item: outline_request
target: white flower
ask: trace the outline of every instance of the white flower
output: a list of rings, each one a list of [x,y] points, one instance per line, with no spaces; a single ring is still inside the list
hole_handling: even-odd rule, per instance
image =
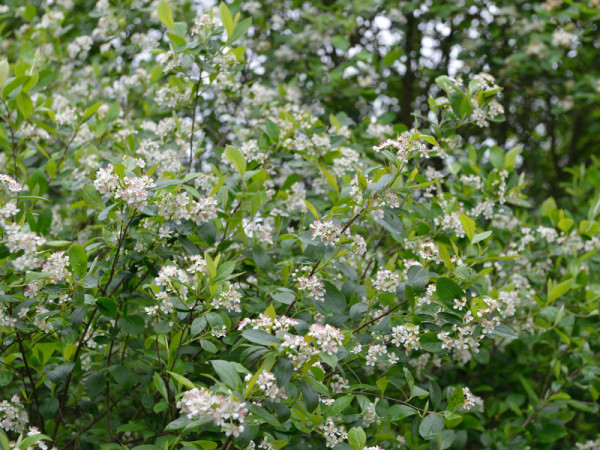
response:
[[[215,219],[217,216],[217,210],[218,204],[216,200],[211,197],[206,197],[208,198],[198,200],[198,201],[192,203],[190,210],[192,220],[199,225],[208,221]]]
[[[316,220],[309,226],[313,230],[311,234],[313,239],[320,238],[322,243],[325,245],[334,245],[341,235],[342,228],[337,224],[329,220],[327,221],[322,221]]]
[[[183,397],[177,402],[176,407],[189,419],[206,418],[210,418],[217,426],[221,426],[225,431],[227,436],[232,436],[237,437],[244,429],[243,424],[246,418],[248,411],[245,404],[232,396],[216,395],[204,388],[195,388],[184,393]]]
[[[14,193],[22,191],[22,186],[16,181],[13,178],[8,175],[0,174],[0,188],[4,188],[8,189],[9,192],[13,192]]]
[[[52,254],[44,265],[43,270],[49,274],[52,282],[56,283],[60,281],[68,278],[71,274],[67,267],[69,264],[69,258],[65,255],[63,251],[59,251]]]
[[[395,293],[397,287],[400,283],[400,275],[390,270],[381,269],[376,273],[376,278],[373,282],[373,287],[377,290],[381,292],[386,292]]]
[[[420,348],[419,337],[420,329],[419,325],[415,325],[410,323],[407,323],[402,325],[396,326],[392,328],[392,338],[391,343],[398,347],[403,346],[406,350],[410,352],[411,350]]]
[[[344,334],[338,329],[330,325],[324,325],[315,323],[310,326],[308,334],[316,339],[319,346],[321,346],[323,351],[330,355],[332,355],[337,352],[338,347],[341,346],[344,339]]]
[[[12,431],[16,433],[21,433],[25,428],[29,421],[28,415],[19,397],[15,395],[11,399],[11,403],[5,400],[0,403],[0,429],[8,432]]]
[[[215,308],[219,309],[224,308],[228,311],[241,312],[240,299],[241,301],[241,294],[231,286],[225,291],[221,292],[221,294],[217,297],[212,300],[211,305]]]

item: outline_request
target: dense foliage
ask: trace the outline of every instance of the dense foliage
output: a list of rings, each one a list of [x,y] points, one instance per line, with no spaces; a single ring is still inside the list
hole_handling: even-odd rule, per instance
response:
[[[437,2],[333,1],[238,1],[216,5],[185,1],[60,1],[43,3],[9,1],[0,6],[0,169],[0,443],[3,448],[273,449],[286,448],[388,449],[403,448],[598,448],[598,399],[600,395],[599,282],[600,161],[593,154],[599,143],[600,70],[597,65],[599,1],[494,2],[470,0]]]

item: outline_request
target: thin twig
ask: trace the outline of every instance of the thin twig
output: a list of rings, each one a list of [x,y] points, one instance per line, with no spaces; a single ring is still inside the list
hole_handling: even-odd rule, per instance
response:
[[[226,440],[224,442],[221,448],[221,450],[227,450],[232,440],[232,436],[228,436]]]
[[[68,395],[70,383],[72,379],[74,371],[74,367],[69,373],[66,380],[61,397],[59,401],[59,405],[55,428],[52,437],[52,441],[55,442],[58,431],[64,419],[64,411]],[[124,242],[127,231],[134,218],[133,215],[125,227],[126,228],[121,230],[121,234],[119,238],[117,250],[112,264],[110,274],[107,282],[101,291],[101,296],[105,295],[114,276],[116,266],[119,259],[120,252]],[[76,363],[81,352],[87,332],[98,310],[97,304],[92,312],[91,316],[84,329],[76,349],[73,361]]]
[[[440,414],[434,411],[427,411],[413,405],[408,402],[400,400],[396,398],[384,396],[383,397],[378,394],[360,391],[355,391],[357,392],[350,392],[350,394],[359,394],[363,395],[376,397],[381,398],[383,398],[389,401],[405,405],[423,413],[430,414]]]
[[[569,380],[575,379],[588,364],[587,362],[582,364],[574,371],[568,376],[565,379],[558,388],[548,390],[542,394],[541,401],[538,407],[533,409],[526,419],[521,428],[526,428],[546,407],[552,396],[551,393],[556,393],[561,391]],[[596,359],[600,356],[600,352],[594,355],[592,359]],[[515,434],[511,440],[516,436]]]
[[[175,364],[182,346],[184,339],[185,334],[192,321],[193,316],[193,312],[197,306],[199,302],[199,297],[195,302],[193,306],[189,311],[189,316],[187,322],[186,322],[182,331],[181,338],[178,345],[173,361],[171,365],[170,371],[173,371]]]
[[[70,445],[74,443],[79,437],[93,426],[99,421],[107,414],[107,409],[93,419],[92,422],[78,432],[79,433],[64,445],[63,450],[70,448]],[[114,400],[111,406],[113,407],[121,400],[127,397],[123,396],[124,397],[119,397]],[[136,384],[132,386],[132,390],[140,384],[136,382]]]
[[[110,372],[109,374],[113,347],[114,347],[114,337],[112,337],[109,349],[106,367],[107,368],[106,389],[106,407],[108,426],[110,441],[113,441],[114,436],[113,435],[111,415],[110,392]],[[119,311],[117,311],[117,315],[114,323],[118,323],[119,315]]]
[[[401,306],[407,302],[407,300],[404,300],[386,312],[383,313],[373,319],[358,327],[352,331],[353,334],[357,332],[371,324],[392,313],[394,311],[401,307]]]
[[[20,351],[22,355],[26,373],[31,385],[34,399],[37,409],[38,414],[40,417],[41,422],[40,422],[42,433],[45,433],[45,422],[40,410],[40,404],[37,391],[36,385],[32,375],[30,366],[29,366],[24,348],[22,342],[22,337],[19,331],[17,331],[17,340]]]
[[[64,161],[67,155],[68,149],[74,140],[80,128],[79,124],[73,134],[71,138],[64,148],[63,153],[59,162],[57,166],[59,169],[61,165]]]
[[[295,304],[299,298],[299,293],[297,293],[295,297],[291,303],[290,303],[285,312],[284,315],[287,315]],[[308,276],[308,278],[312,277],[316,271],[321,261],[317,260]]]
[[[190,148],[189,161],[188,172],[190,172],[192,168],[193,158],[193,144],[194,130],[196,118],[196,114],[197,104],[199,96],[199,90],[202,79],[200,75],[197,84],[196,82],[195,96],[194,100],[192,120],[190,138]]]
[[[4,106],[8,113],[8,119],[7,121],[11,136],[11,148],[13,159],[13,165],[15,174],[15,181],[19,181],[18,175],[18,171],[16,151],[16,147],[15,136],[14,131],[10,122],[10,117],[12,114],[12,110],[10,110],[4,100],[1,100]]]

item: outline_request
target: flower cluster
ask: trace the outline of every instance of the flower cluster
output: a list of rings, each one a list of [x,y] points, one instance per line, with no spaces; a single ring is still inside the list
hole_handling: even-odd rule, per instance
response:
[[[343,426],[336,425],[334,421],[330,416],[319,426],[325,438],[326,442],[325,444],[327,448],[333,448],[339,443],[344,442],[348,438],[348,434],[345,427]]]
[[[278,402],[288,397],[285,388],[281,388],[277,386],[277,381],[275,375],[271,372],[263,370],[259,375],[256,381],[256,385],[258,389],[262,391],[266,397],[274,401]],[[245,380],[248,381],[252,378],[249,373]]]
[[[228,311],[241,312],[241,295],[232,284],[227,289],[221,292],[218,297],[214,297],[210,305],[217,309],[222,308],[226,309]]]
[[[310,228],[313,230],[311,235],[313,239],[320,238],[322,244],[327,245],[334,245],[340,237],[342,233],[342,227],[330,220],[326,221],[321,221],[317,220],[310,225]]]
[[[287,332],[299,322],[293,318],[289,318],[284,315],[277,317],[272,317],[266,314],[260,314],[258,318],[256,319],[245,318],[240,321],[237,329],[242,330],[249,325],[252,328],[270,332],[271,333],[276,333],[280,331]]]
[[[420,333],[420,329],[419,325],[411,324],[412,323],[407,323],[402,325],[396,326],[392,328],[392,338],[391,343],[398,347],[403,346],[407,352],[420,348],[419,337]]]
[[[17,433],[21,433],[29,422],[29,417],[19,397],[16,395],[12,397],[10,402],[5,400],[0,403],[0,428],[6,432],[13,431]]]
[[[325,285],[321,279],[317,275],[307,276],[303,275],[299,276],[296,272],[294,275],[298,284],[298,288],[300,292],[305,292],[311,297],[318,301],[324,302],[325,289]]]
[[[156,185],[154,181],[145,174],[140,177],[132,176],[126,176],[122,179],[115,174],[111,164],[105,169],[99,169],[94,182],[94,186],[101,194],[108,194],[119,200],[123,200],[131,209],[142,209],[148,205],[148,190]]]
[[[10,175],[0,174],[0,187],[1,187],[11,193],[17,193],[21,191],[23,189],[20,183],[13,179]]]
[[[373,282],[373,287],[381,292],[386,292],[395,293],[397,288],[400,283],[400,276],[396,273],[390,270],[381,269],[376,273],[376,278]]]
[[[68,257],[61,250],[60,252],[56,252],[51,255],[43,266],[42,269],[49,274],[51,280],[55,283],[66,279],[71,276],[71,274],[67,267],[69,265],[69,261]]]
[[[321,347],[323,351],[330,355],[332,355],[336,353],[339,346],[341,346],[344,339],[344,334],[338,329],[328,324],[324,325],[315,323],[310,326],[308,335],[316,339],[317,343]]]
[[[210,418],[214,424],[223,428],[227,436],[232,436],[236,437],[244,431],[244,425],[248,412],[244,402],[241,402],[232,395],[227,396],[223,395],[213,394],[208,390],[204,388],[195,388],[189,391],[186,391],[176,405],[179,410],[189,419],[206,418]]]
[[[373,151],[380,152],[383,150],[392,150],[396,152],[399,161],[405,163],[413,156],[418,155],[426,158],[430,158],[430,150],[420,138],[419,133],[404,132],[395,139],[388,139],[373,147]]]

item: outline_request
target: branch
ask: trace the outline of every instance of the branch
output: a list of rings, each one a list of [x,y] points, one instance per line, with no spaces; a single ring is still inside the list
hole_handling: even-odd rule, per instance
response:
[[[295,304],[299,298],[299,293],[297,293],[294,299],[290,304],[286,310],[284,314],[285,315],[287,315]],[[321,261],[317,260],[308,276],[308,278],[312,277],[316,271]]]
[[[40,423],[42,433],[45,433],[45,422],[40,410],[40,404],[37,391],[36,385],[33,378],[30,367],[28,363],[26,355],[22,342],[22,337],[19,331],[17,331],[17,340],[20,352],[21,352],[25,368],[26,373],[31,385],[33,393],[34,400],[36,405],[38,414],[40,417],[41,422]]]
[[[52,437],[52,441],[55,442],[58,431],[64,419],[64,411],[68,395],[70,383],[74,372],[74,367],[68,374],[62,394],[59,403],[58,416],[56,420],[56,425]],[[101,292],[101,296],[105,295],[114,276],[116,265],[119,259],[120,252],[124,242],[127,231],[135,216],[133,215],[123,230],[122,228],[117,249],[111,268],[109,278]],[[77,346],[73,361],[76,363],[83,347],[86,334],[98,310],[97,305],[92,312],[91,316],[85,327]]]
[[[192,170],[193,157],[193,144],[194,130],[196,118],[196,112],[197,104],[199,96],[199,90],[202,79],[200,74],[198,81],[196,84],[195,95],[193,109],[192,122],[191,126],[190,141],[189,143],[190,147],[188,173]]]
[[[88,430],[99,421],[107,414],[106,410],[100,414],[92,420],[92,422],[78,432],[79,433],[64,445],[63,450],[67,449],[72,447],[69,446],[74,443],[80,436]],[[112,406],[114,407],[119,401],[126,397],[119,397],[113,401]],[[132,390],[137,387],[140,383],[137,383],[131,387]]]
[[[353,334],[384,317],[390,314],[394,311],[398,309],[404,304],[408,301],[404,300],[386,312],[383,313],[371,320],[360,326],[352,331],[352,335]]]

